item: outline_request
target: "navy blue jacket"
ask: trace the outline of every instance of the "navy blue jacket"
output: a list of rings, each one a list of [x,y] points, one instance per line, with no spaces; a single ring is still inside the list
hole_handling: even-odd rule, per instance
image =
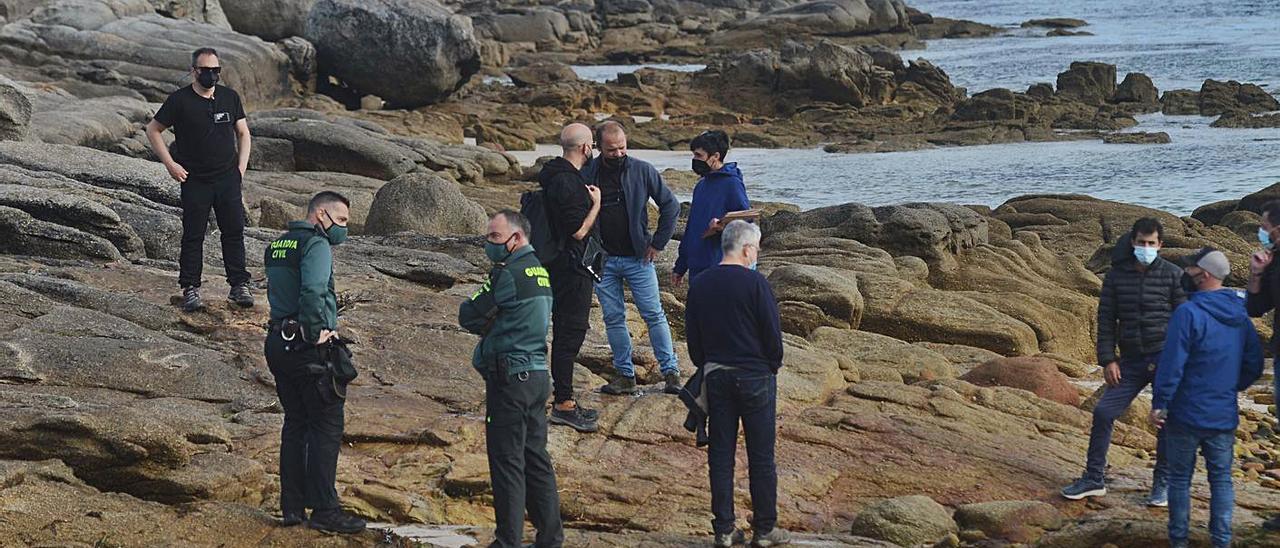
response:
[[[660,252],[671,240],[680,211],[680,203],[664,183],[656,168],[650,163],[628,156],[624,161],[621,177],[621,185],[627,210],[631,238],[636,257],[644,257],[649,245]],[[582,176],[593,185],[599,186],[597,179],[602,160],[598,156],[583,166]],[[647,208],[650,198],[657,204],[660,214],[657,228],[651,235],[648,229],[648,212]]]
[[[719,237],[701,238],[713,219],[722,218],[729,212],[747,210],[750,206],[741,172],[735,163],[727,163],[718,170],[709,173],[700,180],[694,190],[687,226],[679,248],[679,255],[675,263],[674,272],[682,275],[689,271],[696,273],[719,264],[722,259],[721,242]]]
[[[1237,393],[1246,389],[1262,375],[1263,355],[1260,340],[1246,312],[1244,300],[1236,290],[1223,289],[1215,291],[1192,293],[1187,302],[1176,309],[1168,326],[1165,345],[1156,371],[1152,409],[1168,409],[1168,419],[1195,428],[1211,430],[1232,430],[1238,426],[1238,408]]]

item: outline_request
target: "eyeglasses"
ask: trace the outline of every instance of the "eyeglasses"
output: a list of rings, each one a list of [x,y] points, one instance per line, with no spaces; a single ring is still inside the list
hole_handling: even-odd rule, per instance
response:
[[[222,67],[218,66],[219,67],[194,67],[198,72],[203,73],[210,73],[219,74]]]

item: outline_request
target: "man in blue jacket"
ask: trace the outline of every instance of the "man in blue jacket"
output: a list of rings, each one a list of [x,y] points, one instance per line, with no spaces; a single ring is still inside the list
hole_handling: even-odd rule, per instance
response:
[[[741,172],[735,163],[725,163],[724,159],[730,148],[730,139],[724,131],[713,130],[699,135],[690,142],[690,149],[693,155],[692,168],[701,178],[695,187],[685,232],[680,241],[679,252],[673,271],[673,284],[679,286],[687,276],[691,280],[703,271],[718,265],[722,257],[720,237],[703,238],[702,234],[713,225],[719,225],[727,213],[746,210],[750,207]]]
[[[1183,284],[1190,296],[1188,301],[1174,312],[1167,329],[1166,341],[1157,370],[1154,386],[1151,420],[1165,432],[1169,480],[1169,518],[1168,527],[1170,547],[1188,547],[1190,487],[1198,450],[1204,455],[1211,491],[1210,532],[1214,547],[1230,546],[1231,541],[1231,523],[1234,495],[1231,475],[1235,434],[1239,419],[1237,393],[1246,389],[1262,375],[1263,355],[1259,338],[1246,312],[1244,300],[1238,291],[1223,288],[1222,281],[1230,274],[1230,265],[1224,254],[1211,248],[1205,248],[1185,260]]]
[[[601,197],[597,222],[602,243],[608,255],[596,292],[600,303],[618,378],[601,389],[604,394],[629,395],[637,392],[630,334],[627,329],[624,283],[631,288],[633,301],[648,327],[650,341],[665,381],[665,392],[677,395],[680,389],[680,372],[673,346],[670,328],[662,306],[654,260],[670,241],[680,210],[680,204],[651,164],[627,155],[627,140],[623,125],[610,120],[598,127],[596,139],[601,148],[601,155],[583,168],[584,178],[600,189]],[[651,234],[648,229],[648,205],[652,199],[660,212],[657,229]]]

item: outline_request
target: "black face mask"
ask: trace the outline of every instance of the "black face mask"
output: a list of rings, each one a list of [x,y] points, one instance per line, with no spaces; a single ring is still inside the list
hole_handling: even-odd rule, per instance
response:
[[[1185,293],[1189,294],[1198,291],[1198,285],[1195,278],[1189,274],[1184,272],[1180,280],[1181,286]]]
[[[626,159],[625,155],[616,158],[604,157],[602,155],[602,161],[605,168],[611,171],[615,171],[621,168],[624,164]]]
[[[197,76],[197,82],[203,87],[207,89],[212,88],[216,85],[219,80],[219,74],[209,71],[200,71]]]
[[[712,171],[709,165],[706,161],[697,159],[692,159],[692,169],[694,173],[700,176],[704,176]]]

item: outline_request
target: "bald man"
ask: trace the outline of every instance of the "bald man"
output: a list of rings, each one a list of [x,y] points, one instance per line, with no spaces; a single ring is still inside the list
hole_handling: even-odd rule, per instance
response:
[[[585,250],[587,238],[594,234],[596,221],[600,208],[600,189],[587,184],[580,171],[591,160],[595,146],[592,131],[586,125],[575,123],[564,127],[560,139],[562,155],[546,164],[537,178],[544,192],[548,218],[557,240],[563,246],[556,259],[547,264],[553,293],[551,363],[554,403],[550,417],[551,424],[569,426],[581,432],[596,432],[598,412],[578,406],[573,389],[574,364],[586,336],[593,289],[593,277],[577,264]]]

